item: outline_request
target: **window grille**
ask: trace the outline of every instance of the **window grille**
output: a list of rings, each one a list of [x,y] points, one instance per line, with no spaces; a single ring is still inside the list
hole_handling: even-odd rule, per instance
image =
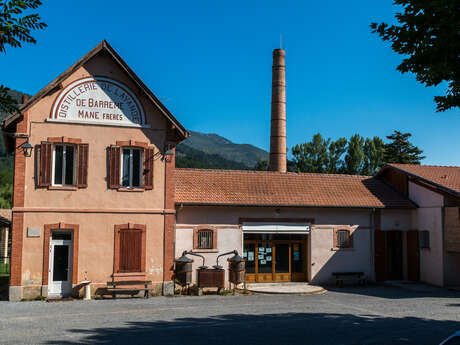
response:
[[[213,231],[211,230],[199,230],[198,233],[198,248],[201,249],[212,249],[213,247]]]
[[[350,232],[347,230],[339,230],[337,233],[337,247],[340,248],[349,248],[351,243],[350,242]]]
[[[419,244],[420,248],[425,249],[429,249],[430,247],[430,235],[429,231],[425,230],[419,232]]]

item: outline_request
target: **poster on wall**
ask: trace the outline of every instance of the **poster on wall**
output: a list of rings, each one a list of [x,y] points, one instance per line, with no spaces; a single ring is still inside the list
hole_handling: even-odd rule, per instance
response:
[[[272,261],[272,256],[267,256],[266,260],[268,261]]]
[[[265,265],[266,264],[266,260],[261,260],[260,263],[261,265]]]
[[[272,248],[266,248],[266,252],[269,253],[273,252],[272,251]]]
[[[259,260],[263,260],[264,259],[264,255],[263,254],[259,254],[258,257]]]
[[[265,252],[265,248],[263,247],[259,247],[258,250],[259,253],[264,252]]]
[[[254,261],[254,252],[248,252],[248,261]]]

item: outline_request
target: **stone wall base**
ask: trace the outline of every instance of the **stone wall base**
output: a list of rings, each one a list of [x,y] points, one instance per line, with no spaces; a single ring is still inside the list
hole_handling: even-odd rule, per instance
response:
[[[173,296],[174,294],[174,282],[170,281],[168,282],[163,282],[163,295],[166,296]]]

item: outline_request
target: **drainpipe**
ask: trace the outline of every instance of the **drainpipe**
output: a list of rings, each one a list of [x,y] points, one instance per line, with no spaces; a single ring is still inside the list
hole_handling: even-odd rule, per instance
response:
[[[374,276],[376,275],[375,270],[375,261],[374,263],[375,257],[375,240],[374,236],[375,232],[375,208],[371,208],[370,219],[370,226],[369,228],[371,229],[370,236],[370,268],[369,272],[371,272],[372,276],[372,281],[375,281],[376,277]]]

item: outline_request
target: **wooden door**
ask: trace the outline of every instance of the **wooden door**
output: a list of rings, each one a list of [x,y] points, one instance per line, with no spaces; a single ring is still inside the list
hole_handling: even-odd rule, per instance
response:
[[[119,271],[120,273],[133,272],[141,272],[142,252],[142,230],[130,229],[128,230],[120,230],[120,236]]]
[[[289,241],[280,241],[275,243],[273,247],[274,249],[273,262],[273,280],[277,282],[282,282],[291,281],[291,246]]]
[[[307,281],[307,269],[308,265],[307,240],[303,241],[296,241],[291,243],[291,281],[296,281],[298,282]]]
[[[274,247],[272,241],[258,241],[256,248],[256,282],[273,282],[273,271],[274,267],[273,260],[273,251]],[[268,260],[268,258],[270,255],[272,259]]]
[[[375,248],[375,263],[376,281],[384,281],[386,278],[386,239],[385,232],[379,230],[375,230],[374,234]]]
[[[419,280],[419,248],[418,231],[409,231],[406,233],[407,251],[407,260],[408,280],[417,281]]]
[[[402,235],[402,231],[387,231],[386,233],[387,239],[386,243],[387,251],[387,279],[392,280],[399,280],[403,279],[403,256]]]

